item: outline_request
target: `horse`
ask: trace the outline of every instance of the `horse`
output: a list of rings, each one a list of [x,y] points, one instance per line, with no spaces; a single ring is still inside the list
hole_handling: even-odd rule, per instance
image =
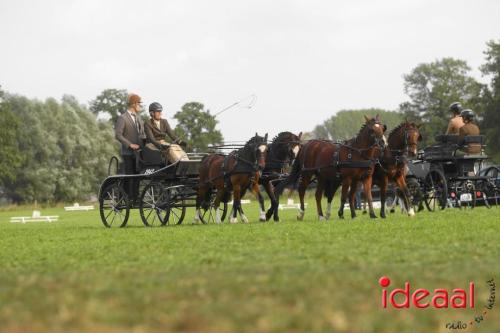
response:
[[[415,213],[410,201],[410,194],[405,181],[408,160],[407,162],[406,156],[412,157],[416,156],[418,142],[423,139],[419,131],[420,125],[405,120],[405,121],[393,129],[388,136],[388,144],[383,151],[382,157],[376,165],[373,176],[373,183],[379,186],[381,193],[381,207],[380,216],[385,219],[385,206],[388,183],[392,181],[396,183],[400,191],[406,211],[409,216],[414,216]]]
[[[271,201],[271,205],[267,212],[265,210],[264,199],[259,190],[256,194],[260,207],[260,221],[268,221],[272,215],[275,222],[279,221],[279,213],[278,215],[279,202],[274,193],[274,183],[279,182],[284,171],[288,166],[297,156],[300,150],[301,145],[300,143],[302,132],[300,132],[298,136],[290,132],[282,132],[275,136],[268,146],[268,150],[265,167],[259,180],[259,184],[262,185]]]
[[[196,209],[194,221],[196,224],[200,219],[200,207],[209,205],[212,191],[215,188],[217,192],[214,204],[216,211],[216,223],[222,223],[218,207],[223,200],[228,201],[232,191],[233,194],[233,205],[230,220],[231,223],[237,223],[237,214],[239,211],[242,222],[248,223],[248,219],[245,215],[241,207],[241,197],[243,197],[247,189],[258,184],[258,179],[260,174],[265,167],[266,163],[267,147],[267,133],[263,138],[256,133],[242,148],[233,151],[226,156],[219,154],[209,154],[202,159],[199,170],[199,183],[196,201]]]
[[[300,199],[300,207],[297,217],[298,221],[303,219],[305,213],[304,198],[305,192],[313,177],[317,177],[317,186],[315,197],[317,206],[318,218],[321,221],[329,219],[331,214],[331,202],[336,191],[342,184],[342,191],[341,206],[338,213],[339,218],[343,219],[343,209],[347,196],[347,192],[350,187],[350,205],[352,218],[356,217],[354,207],[354,196],[357,183],[361,179],[365,185],[365,194],[369,201],[370,217],[376,218],[373,208],[371,193],[371,177],[373,173],[375,156],[380,153],[381,149],[385,144],[384,132],[387,127],[381,123],[378,115],[374,118],[365,117],[365,122],[356,137],[343,143],[338,143],[322,140],[311,140],[302,147],[292,167],[292,171],[287,179],[277,186],[276,193],[280,195],[286,186],[299,182],[298,190]],[[321,205],[321,199],[324,193],[327,198],[327,213],[324,217]]]

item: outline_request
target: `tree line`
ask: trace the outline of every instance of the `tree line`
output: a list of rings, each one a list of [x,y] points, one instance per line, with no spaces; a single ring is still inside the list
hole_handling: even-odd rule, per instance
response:
[[[390,129],[405,119],[424,124],[421,128],[423,139],[422,146],[433,144],[436,135],[445,133],[451,114],[448,109],[451,103],[459,101],[464,108],[472,109],[476,115],[476,121],[486,138],[486,152],[495,161],[500,161],[500,145],[496,144],[500,141],[500,41],[489,41],[486,45],[484,64],[479,68],[483,76],[490,79],[490,84],[484,84],[475,79],[471,74],[472,69],[465,61],[448,57],[429,63],[419,64],[407,74],[403,76],[404,92],[408,96],[408,100],[401,103],[396,111],[390,111],[377,109],[355,110],[342,110],[315,127],[311,133],[312,137],[339,140],[350,138],[356,134],[363,114],[372,115],[379,113]]]

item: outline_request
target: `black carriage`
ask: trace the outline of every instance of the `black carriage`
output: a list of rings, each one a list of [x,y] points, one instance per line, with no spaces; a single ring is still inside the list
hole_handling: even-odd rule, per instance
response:
[[[436,139],[436,144],[426,148],[420,153],[417,159],[409,161],[408,165],[409,171],[406,179],[408,187],[412,196],[412,204],[421,211],[424,204],[429,211],[451,207],[475,207],[480,200],[489,208],[493,199],[496,204],[497,190],[495,182],[489,175],[480,175],[479,171],[488,157],[484,152],[484,136],[471,136],[461,137],[457,135],[438,135]],[[473,154],[468,153],[473,146],[478,152]]]
[[[138,165],[139,174],[131,175],[124,175],[116,157],[110,161],[109,173],[111,173],[112,161],[114,161],[117,174],[108,176],[101,185],[99,193],[99,205],[101,220],[106,227],[125,227],[129,219],[131,209],[138,209],[143,223],[147,226],[159,226],[181,224],[185,217],[187,207],[195,207],[196,194],[198,183],[198,171],[201,160],[205,154],[188,154],[189,160],[181,160],[175,163],[166,163],[160,151],[150,149],[146,146],[141,151],[136,153],[136,158]],[[201,214],[201,219],[203,223],[211,222],[215,216],[212,205],[206,205]],[[227,212],[227,203],[220,206],[223,218]]]

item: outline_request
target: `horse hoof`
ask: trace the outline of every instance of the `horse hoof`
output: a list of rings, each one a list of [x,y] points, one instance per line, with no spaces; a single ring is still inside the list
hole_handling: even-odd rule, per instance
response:
[[[378,217],[377,216],[373,214],[374,215],[370,214],[370,218],[373,219],[377,219]]]
[[[231,224],[235,224],[239,222],[238,221],[237,218],[230,218],[230,222]]]
[[[380,217],[385,219],[386,217],[386,215],[385,214],[381,214]]]
[[[362,214],[367,214],[367,211],[363,211]]]
[[[415,212],[413,208],[410,208],[409,212],[408,213],[409,216],[411,217],[415,216]]]
[[[325,221],[326,220],[324,216],[320,215],[318,217],[319,222],[320,221]]]
[[[395,213],[395,209],[393,207],[391,210],[390,208],[390,213]]]

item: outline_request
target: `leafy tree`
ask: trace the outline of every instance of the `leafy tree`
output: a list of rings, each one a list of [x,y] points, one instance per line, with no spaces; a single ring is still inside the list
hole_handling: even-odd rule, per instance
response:
[[[500,161],[500,146],[497,144],[500,140],[500,41],[496,42],[492,40],[487,43],[487,49],[484,53],[486,57],[486,63],[480,67],[483,74],[491,77],[490,89],[484,99],[485,103],[484,120],[481,127],[487,138],[487,150],[491,157],[497,161]]]
[[[365,121],[363,116],[365,115],[373,117],[378,114],[382,122],[387,125],[389,130],[399,124],[403,119],[403,115],[400,113],[371,108],[372,109],[348,110],[343,110],[338,112],[323,123],[323,124],[316,126],[312,133],[313,137],[332,140],[343,140],[348,139],[356,135]]]
[[[419,65],[408,74],[404,76],[404,90],[411,100],[400,104],[400,110],[411,119],[421,120],[425,125],[422,129],[424,144],[429,144],[433,142],[435,134],[441,134],[445,132],[451,115],[449,111],[449,105],[458,100],[464,107],[473,109],[480,120],[483,113],[483,105],[482,101],[485,90],[485,86],[476,81],[469,73],[471,69],[465,61],[451,58],[444,58],[431,63],[424,63]]]
[[[63,96],[61,103],[51,98],[43,102],[15,95],[8,95],[7,99],[15,114],[19,116],[21,120],[19,127],[20,133],[18,144],[19,148],[23,153],[24,158],[22,166],[16,170],[16,177],[5,184],[4,191],[10,199],[16,202],[30,202],[35,200],[43,202],[71,201],[81,199],[86,199],[97,193],[100,182],[105,178],[107,170],[107,162],[117,149],[110,124],[98,122],[95,116],[84,106],[79,104],[73,96]]]
[[[127,97],[128,95],[127,90],[121,89],[106,89],[92,101],[90,103],[90,111],[99,117],[103,116],[108,118],[113,125],[118,117],[127,107]]]
[[[189,148],[196,152],[205,151],[209,145],[214,145],[221,144],[223,140],[223,137],[220,131],[216,129],[217,121],[214,116],[210,114],[209,110],[204,110],[204,105],[197,102],[191,102],[183,105],[181,111],[177,112],[174,117],[178,122],[175,131],[178,136],[188,143],[188,148]]]
[[[0,187],[2,187],[6,181],[11,181],[15,179],[16,171],[21,165],[23,161],[23,157],[17,143],[20,135],[19,130],[20,119],[12,111],[9,103],[3,99],[4,93],[0,88],[0,165]]]

